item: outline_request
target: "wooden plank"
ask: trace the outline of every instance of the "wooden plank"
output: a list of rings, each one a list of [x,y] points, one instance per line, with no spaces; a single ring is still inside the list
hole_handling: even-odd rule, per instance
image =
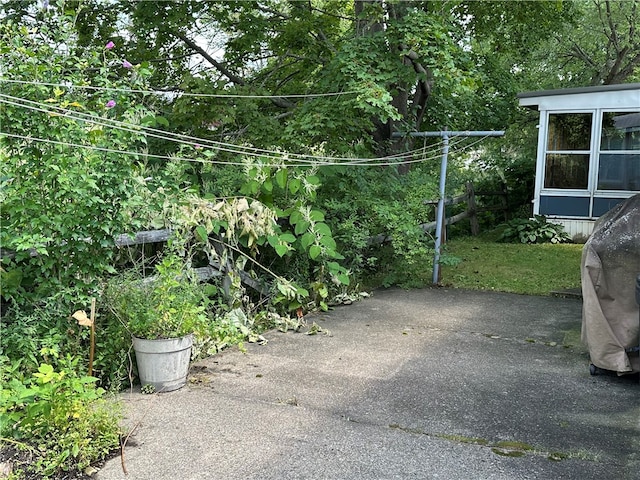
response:
[[[472,182],[468,182],[466,185],[467,192],[469,197],[468,202],[468,210],[470,218],[470,222],[471,234],[476,237],[479,233],[479,225],[477,217],[477,208],[476,204],[474,191]]]
[[[447,218],[445,222],[447,226],[457,222],[469,216],[469,211],[465,211],[451,217]],[[426,232],[436,229],[437,221],[427,223],[423,224],[422,223],[419,227],[423,229]]]
[[[118,235],[114,238],[115,246],[120,247],[131,246],[141,244],[158,243],[167,241],[172,236],[172,230],[168,229],[161,229],[159,230],[154,230],[137,232],[135,235],[127,234],[122,234]],[[4,249],[0,249],[0,258],[14,258],[16,253],[15,251]],[[39,256],[35,249],[30,249],[29,253],[31,257]],[[83,240],[90,243],[92,239],[88,238]]]
[[[455,205],[463,202],[467,200],[468,198],[468,192],[466,193],[456,197],[450,197],[445,199],[444,204],[446,206]],[[429,205],[437,205],[439,202],[439,200],[425,200],[422,204]]]
[[[133,237],[129,234],[121,234],[115,237],[115,244],[119,247],[131,246],[141,244],[157,243],[164,242],[171,238],[173,232],[169,229],[163,229],[159,230],[154,230],[137,232]]]

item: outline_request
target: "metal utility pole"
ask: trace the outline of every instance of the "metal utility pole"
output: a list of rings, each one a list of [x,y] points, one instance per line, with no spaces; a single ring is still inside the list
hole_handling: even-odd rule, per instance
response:
[[[439,279],[440,267],[439,263],[442,238],[442,233],[444,213],[446,178],[449,147],[449,138],[457,136],[464,137],[496,137],[504,135],[505,131],[449,131],[445,128],[443,131],[435,132],[409,132],[407,135],[411,137],[441,137],[443,141],[441,168],[439,182],[439,196],[437,210],[435,248],[432,283],[437,284]],[[392,134],[392,138],[398,138],[406,135],[398,132]]]

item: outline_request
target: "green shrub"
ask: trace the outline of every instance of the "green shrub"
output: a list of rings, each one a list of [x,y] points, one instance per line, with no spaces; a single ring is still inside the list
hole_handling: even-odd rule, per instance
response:
[[[16,471],[22,470],[27,476],[38,475],[45,478],[64,472],[81,471],[94,462],[103,458],[119,447],[121,431],[119,425],[121,417],[118,405],[105,399],[103,389],[95,387],[96,377],[77,376],[74,369],[56,371],[50,364],[41,364],[33,375],[21,381],[16,373],[18,365],[4,357],[0,361],[0,436],[12,440],[14,444],[30,451],[31,457],[30,462],[15,466]]]
[[[515,219],[508,222],[499,239],[500,242],[515,243],[527,243],[531,244],[538,243],[566,243],[571,241],[570,237],[564,230],[564,226],[548,222],[544,216],[536,215],[533,219]]]
[[[72,312],[50,298],[43,304],[29,310],[25,307],[14,307],[0,318],[0,355],[5,356],[12,361],[19,362],[19,374],[27,377],[37,371],[39,364],[46,363],[52,365],[56,370],[69,368],[67,358],[76,358],[73,367],[78,369],[76,374],[87,373],[90,345],[90,332],[88,328],[79,326],[70,316]],[[98,377],[98,386],[117,392],[129,383],[129,363],[128,353],[131,343],[130,336],[118,320],[107,314],[105,306],[96,315],[95,338],[96,345],[93,366],[93,376]]]

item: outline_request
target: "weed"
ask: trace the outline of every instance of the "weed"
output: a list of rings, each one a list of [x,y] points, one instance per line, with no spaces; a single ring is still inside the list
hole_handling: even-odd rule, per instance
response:
[[[81,471],[95,461],[104,457],[119,447],[120,432],[119,423],[121,417],[118,405],[103,398],[105,390],[95,387],[96,378],[76,375],[73,369],[57,371],[49,364],[42,364],[31,377],[22,382],[16,378],[10,378],[11,366],[5,361],[2,365],[3,386],[0,392],[0,436],[15,440],[18,444],[27,446],[32,453],[30,462],[20,467],[30,474],[39,475],[46,478],[59,472]]]
[[[141,386],[141,393],[144,394],[151,394],[155,393],[155,387],[151,384],[146,384]]]

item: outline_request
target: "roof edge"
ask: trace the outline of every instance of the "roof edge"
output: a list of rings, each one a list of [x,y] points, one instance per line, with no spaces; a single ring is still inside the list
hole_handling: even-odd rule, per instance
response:
[[[518,93],[516,98],[530,98],[550,96],[590,93],[613,91],[633,90],[637,89],[640,90],[640,83],[626,83],[621,84],[603,85],[597,86],[579,87],[560,89],[534,91]]]

